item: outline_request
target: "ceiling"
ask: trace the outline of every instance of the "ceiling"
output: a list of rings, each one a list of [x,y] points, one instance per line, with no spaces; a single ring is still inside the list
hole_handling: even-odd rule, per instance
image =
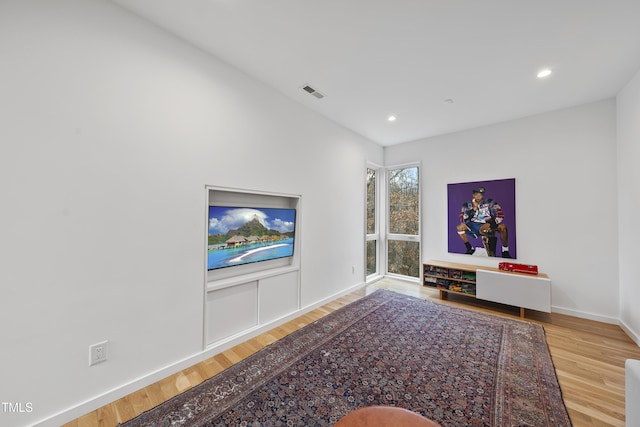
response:
[[[613,97],[640,69],[640,1],[636,0],[192,0],[112,0],[122,6],[164,28],[333,121],[383,146],[391,145],[523,117]],[[325,96],[320,99],[301,89],[308,84]],[[549,77],[540,79],[535,76],[543,67],[553,70]],[[387,120],[390,114],[398,117],[393,123]]]

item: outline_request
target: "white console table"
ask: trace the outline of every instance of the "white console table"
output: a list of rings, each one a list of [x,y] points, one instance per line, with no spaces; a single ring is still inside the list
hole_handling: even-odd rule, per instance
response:
[[[441,299],[447,299],[449,293],[464,295],[470,297],[520,307],[520,317],[524,318],[525,309],[529,309],[551,313],[551,282],[547,274],[529,274],[504,271],[494,268],[440,261],[429,261],[423,264],[423,285],[439,288]]]
[[[521,313],[521,317],[524,317],[524,309],[531,309],[551,313],[551,280],[547,277],[539,277],[539,275],[523,274],[504,272],[500,272],[478,269],[476,272],[476,298],[489,301],[520,307]]]

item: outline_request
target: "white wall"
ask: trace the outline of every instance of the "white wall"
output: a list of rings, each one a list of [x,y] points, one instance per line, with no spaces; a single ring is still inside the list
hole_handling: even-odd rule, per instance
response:
[[[640,71],[617,96],[618,181],[619,254],[620,272],[620,317],[621,325],[634,340],[640,346],[640,311],[637,306],[640,299],[640,281],[637,270],[638,256],[640,252],[640,228],[638,224],[638,214],[640,210],[640,170],[637,163],[640,158],[640,94]]]
[[[302,306],[311,304],[363,282],[364,177],[367,160],[382,163],[382,149],[280,96],[263,85],[104,0],[6,0],[0,3],[0,178],[1,182],[0,235],[0,401],[31,405],[32,410],[14,415],[0,410],[0,425],[28,425],[202,352],[206,185],[302,195]],[[94,367],[88,367],[88,345],[109,339],[111,360]]]
[[[496,266],[500,258],[488,259],[447,253],[447,184],[452,183],[509,178],[516,178],[517,244],[518,262],[538,265],[541,272],[547,273],[552,281],[552,310],[587,318],[617,323],[619,298],[617,257],[616,180],[615,100],[600,102],[467,131],[385,148],[385,164],[389,165],[418,160],[422,161],[423,207],[423,260],[436,259]]]

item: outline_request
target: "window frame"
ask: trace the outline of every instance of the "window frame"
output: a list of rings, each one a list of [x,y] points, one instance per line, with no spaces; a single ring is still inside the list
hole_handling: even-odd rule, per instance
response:
[[[384,167],[373,163],[368,162],[366,166],[365,175],[365,223],[364,262],[365,280],[367,284],[384,277],[386,270],[383,270],[383,255],[383,244],[384,216],[382,213],[382,201],[384,197],[381,190],[381,180],[385,179]],[[368,176],[369,170],[375,171],[374,207],[375,211],[374,216],[375,225],[373,233],[369,233],[367,221],[368,221]],[[368,258],[367,259],[368,251],[367,244],[372,241],[376,242],[376,251],[375,258],[376,268],[374,273],[367,274]]]
[[[422,170],[420,162],[407,163],[388,166],[384,167],[385,197],[385,221],[384,244],[383,256],[384,260],[384,275],[409,281],[421,283],[420,274],[416,277],[389,272],[388,258],[389,242],[396,241],[414,242],[418,243],[418,265],[421,265],[422,253],[422,185]],[[391,214],[389,181],[390,171],[401,169],[407,169],[410,168],[417,168],[418,178],[417,176],[418,218],[418,234],[410,234],[390,233],[391,228],[390,225]]]

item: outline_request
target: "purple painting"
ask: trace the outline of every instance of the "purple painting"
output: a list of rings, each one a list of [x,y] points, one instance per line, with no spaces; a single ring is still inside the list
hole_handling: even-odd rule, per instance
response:
[[[517,258],[516,245],[516,231],[515,178],[507,179],[448,184],[448,252],[468,255],[512,259]]]

